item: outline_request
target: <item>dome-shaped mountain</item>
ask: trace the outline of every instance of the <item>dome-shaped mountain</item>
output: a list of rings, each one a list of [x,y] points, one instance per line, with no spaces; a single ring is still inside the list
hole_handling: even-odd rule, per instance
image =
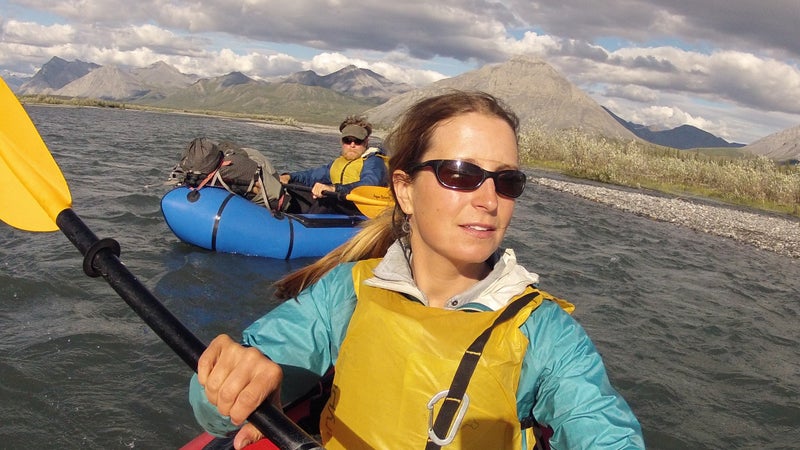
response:
[[[385,103],[365,112],[373,124],[386,127],[391,126],[400,114],[418,100],[453,89],[486,91],[504,101],[519,117],[523,127],[530,125],[553,130],[570,129],[579,129],[589,134],[632,140],[638,139],[634,134],[620,124],[596,102],[543,61],[529,57],[516,57],[504,63],[490,64],[458,76],[442,80],[395,97]]]

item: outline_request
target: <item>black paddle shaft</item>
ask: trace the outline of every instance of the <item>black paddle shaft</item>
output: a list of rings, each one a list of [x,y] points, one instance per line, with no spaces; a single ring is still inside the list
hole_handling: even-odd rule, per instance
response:
[[[285,188],[291,191],[291,190],[311,192],[314,187],[297,184],[282,184]],[[323,191],[323,195],[327,197],[334,197],[340,201],[348,201],[347,194],[334,192],[335,191]]]
[[[191,369],[196,372],[199,358],[206,346],[190,331],[131,273],[119,259],[119,243],[110,239],[99,240],[72,209],[68,208],[59,213],[56,219],[56,224],[84,257],[84,271],[91,277],[102,276],[118,294],[140,317]],[[247,418],[252,423],[279,448],[289,450],[321,449],[321,446],[270,402],[266,401]]]

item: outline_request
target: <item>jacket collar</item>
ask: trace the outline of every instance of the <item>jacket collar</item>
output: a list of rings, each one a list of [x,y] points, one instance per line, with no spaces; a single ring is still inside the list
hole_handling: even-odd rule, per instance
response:
[[[510,249],[498,249],[487,261],[494,267],[487,277],[479,281],[465,291],[450,298],[446,304],[445,309],[492,310],[496,310],[504,306],[515,296],[521,293],[528,285],[538,285],[539,276],[528,271],[517,263],[514,251]],[[392,244],[383,259],[373,271],[373,277],[364,282],[369,285],[401,293],[428,306],[427,298],[419,289],[413,279],[409,263],[412,257],[410,247],[401,238]]]

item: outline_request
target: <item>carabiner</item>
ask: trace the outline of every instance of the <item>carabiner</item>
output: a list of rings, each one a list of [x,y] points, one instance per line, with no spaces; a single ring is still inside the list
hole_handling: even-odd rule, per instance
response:
[[[440,446],[444,446],[452,443],[466,413],[469,403],[469,397],[465,392],[457,414],[452,423],[445,438],[438,437],[434,429],[433,407],[437,402],[448,395],[449,389],[435,394],[427,404],[427,407],[429,411],[429,423],[428,436],[431,440],[431,441]]]

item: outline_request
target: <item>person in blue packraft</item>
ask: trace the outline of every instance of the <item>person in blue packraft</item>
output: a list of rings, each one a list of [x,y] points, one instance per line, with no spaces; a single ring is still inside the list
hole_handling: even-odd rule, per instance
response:
[[[517,117],[493,96],[480,92],[455,91],[418,101],[405,114],[385,141],[392,155],[389,164],[394,205],[369,222],[354,238],[314,263],[277,281],[275,295],[287,300],[248,327],[240,343],[224,334],[214,339],[199,359],[197,373],[190,382],[190,401],[199,424],[217,437],[232,433],[237,450],[263,436],[246,418],[265,399],[278,403],[284,368],[301,367],[321,376],[334,367],[332,392],[318,420],[324,448],[427,449],[643,449],[642,427],[626,402],[610,384],[601,356],[581,326],[571,316],[573,305],[539,289],[539,277],[518,264],[513,250],[500,247],[527,177],[519,168]]]
[[[341,200],[357,186],[387,186],[386,155],[377,147],[369,147],[369,138],[372,132],[372,125],[362,116],[349,116],[339,125],[341,149],[341,155],[329,163],[315,168],[280,175],[280,182],[286,185],[292,197],[288,212],[307,213],[334,213],[359,214],[358,209],[350,202]],[[307,186],[310,190],[293,189],[292,185]],[[338,197],[324,194],[325,192],[336,193]]]

